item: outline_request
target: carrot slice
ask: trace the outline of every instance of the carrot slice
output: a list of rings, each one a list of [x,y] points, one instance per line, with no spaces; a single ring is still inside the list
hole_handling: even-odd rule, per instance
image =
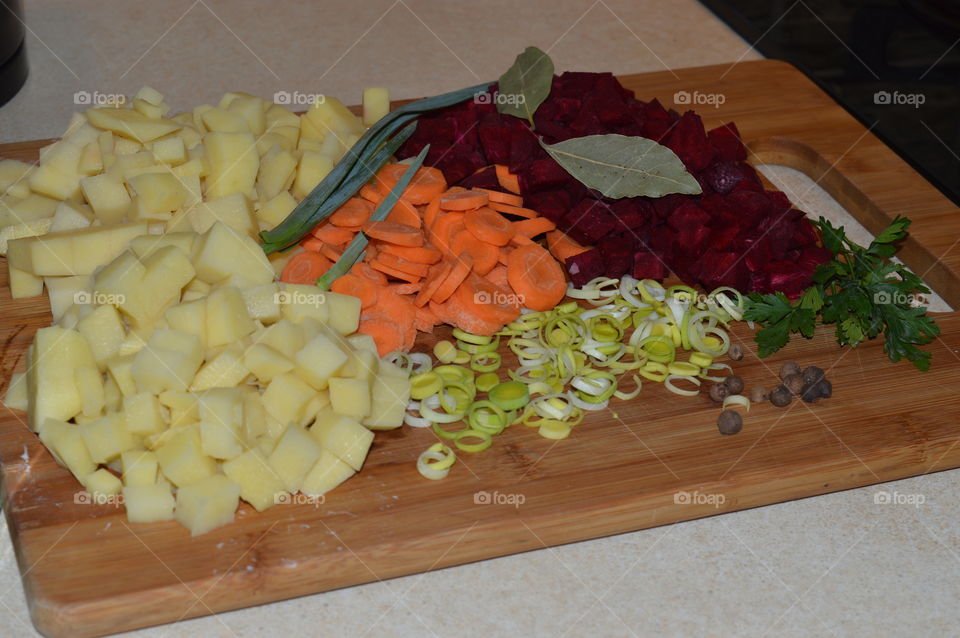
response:
[[[401,295],[412,295],[417,293],[423,288],[423,282],[396,284],[392,284],[387,287],[396,294]]]
[[[512,193],[521,194],[521,190],[517,176],[509,171],[508,167],[501,165],[496,165],[495,170],[498,181],[503,188]]]
[[[452,268],[451,264],[445,262],[441,262],[432,266],[424,283],[414,302],[416,306],[425,307],[437,289],[443,282],[449,274]]]
[[[382,286],[386,286],[388,282],[386,275],[383,273],[374,269],[367,263],[358,261],[351,269],[349,273],[366,278]]]
[[[368,201],[358,197],[354,197],[349,199],[329,216],[329,222],[334,225],[340,227],[353,227],[362,226],[370,217],[374,210],[374,205]]]
[[[364,233],[371,238],[394,244],[406,246],[422,246],[424,242],[424,238],[419,229],[407,225],[386,221],[375,221],[364,224],[363,229]]]
[[[418,331],[430,333],[436,325],[440,323],[440,318],[427,306],[417,308],[415,319],[415,326]]]
[[[357,332],[371,336],[377,345],[378,354],[382,357],[394,351],[402,349],[404,342],[404,336],[401,327],[388,316],[382,313],[378,313],[370,316],[362,316],[359,325]]]
[[[329,224],[323,223],[313,229],[312,234],[315,238],[319,239],[324,242],[333,245],[337,245],[351,242],[355,233]]]
[[[564,297],[567,288],[563,270],[552,256],[538,244],[533,243],[528,245],[517,247],[510,253],[507,265],[509,282],[512,289],[520,298],[521,303],[532,310],[551,310]]]
[[[532,239],[523,235],[517,234],[511,238],[510,243],[516,246],[520,246],[528,244],[535,243]]]
[[[563,264],[571,257],[584,252],[590,249],[583,246],[560,230],[553,230],[546,234],[548,248],[553,256]]]
[[[485,275],[497,265],[500,252],[496,246],[483,241],[478,241],[474,235],[467,230],[462,230],[455,235],[450,243],[451,253],[455,255],[469,255],[473,260],[473,271],[480,276]]]
[[[515,304],[516,296],[506,290],[494,285],[480,276],[471,274],[447,301],[441,304],[431,304],[430,308],[439,316],[460,329],[476,334],[485,335],[494,334],[506,324],[519,316],[519,307]]]
[[[414,175],[406,189],[402,193],[400,197],[414,204],[426,204],[446,190],[447,184],[442,172],[434,167],[422,166]],[[401,163],[386,165],[378,172],[375,183],[378,190],[385,196],[392,190],[409,166]]]
[[[361,300],[361,308],[366,308],[372,306],[377,302],[379,285],[369,279],[349,273],[347,273],[337,278],[331,285],[331,291],[336,293],[354,296]]]
[[[321,247],[319,252],[324,256],[331,260],[334,263],[339,260],[342,254],[342,251],[328,244],[323,243]]]
[[[463,222],[464,214],[460,213],[446,213],[438,218],[435,222],[431,232],[431,243],[444,254],[452,256],[450,245],[453,237],[460,231],[466,229]]]
[[[442,258],[442,253],[438,250],[430,246],[410,247],[402,246],[398,246],[391,244],[379,244],[380,253],[390,254],[404,259],[408,261],[429,265],[437,262]]]
[[[429,265],[406,260],[388,253],[382,253],[375,260],[380,263],[400,271],[419,277],[423,277],[427,275],[429,270]]]
[[[365,184],[358,193],[359,197],[372,203],[375,205],[379,204],[383,200],[383,195],[371,184]]]
[[[507,268],[503,265],[497,265],[486,275],[486,279],[492,283],[502,288],[509,290],[511,289],[509,285],[507,274]]]
[[[370,267],[381,272],[390,277],[411,283],[419,281],[421,278],[420,276],[408,273],[383,263],[379,259],[375,259],[369,262]]]
[[[470,190],[456,191],[451,190],[443,194],[440,201],[440,208],[445,210],[458,211],[464,211],[479,208],[486,205],[489,200],[485,193]]]
[[[422,219],[418,210],[409,202],[403,199],[399,199],[394,207],[387,215],[386,221],[402,224],[416,228],[420,228],[422,224]]]
[[[516,232],[512,223],[495,211],[486,207],[466,212],[464,218],[464,225],[477,239],[499,247],[507,244]]]
[[[505,193],[498,191],[477,187],[473,190],[486,193],[490,202],[499,203],[516,207],[523,207],[523,197],[509,193]]]
[[[428,204],[424,212],[423,219],[423,227],[429,231],[440,212],[440,197],[436,197]]]
[[[510,251],[504,248],[501,248],[498,259],[499,263],[505,266],[508,264]]]
[[[314,237],[310,237],[300,242],[300,246],[304,248],[304,250],[315,252],[320,252],[326,244],[322,241]]]
[[[510,205],[491,201],[488,205],[489,207],[498,212],[525,218],[534,218],[539,216],[539,213],[533,209]]]
[[[469,255],[464,255],[455,261],[452,266],[450,272],[439,287],[434,292],[431,299],[439,303],[441,303],[450,297],[471,272],[473,261]]]
[[[321,276],[334,264],[320,253],[305,251],[294,256],[285,266],[281,275],[281,281],[288,283],[314,285],[317,279]]]
[[[556,224],[550,220],[544,217],[538,217],[531,219],[526,219],[521,221],[513,222],[513,227],[517,234],[530,238],[556,229]]]
[[[416,330],[415,323],[416,309],[410,298],[393,293],[389,288],[380,291],[376,308],[366,312],[370,315],[381,314],[396,323],[400,330],[403,341],[402,349],[407,351],[411,348],[416,337]]]

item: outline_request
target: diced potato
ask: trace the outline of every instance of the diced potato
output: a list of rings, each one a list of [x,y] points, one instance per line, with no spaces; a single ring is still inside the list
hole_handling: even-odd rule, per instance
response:
[[[129,396],[137,393],[137,385],[133,375],[132,368],[134,359],[134,355],[122,355],[108,359],[105,363],[108,373],[115,383],[123,396]]]
[[[46,419],[39,430],[40,439],[50,450],[58,461],[68,469],[79,481],[96,470],[96,466],[91,457],[80,431],[80,426],[53,419]]]
[[[305,198],[330,172],[335,166],[330,156],[320,151],[304,150],[300,159],[293,185],[293,195],[298,198]]]
[[[408,376],[404,373],[398,375],[385,372],[390,365],[385,362],[381,362],[381,372],[377,376],[371,388],[371,405],[370,414],[362,420],[363,424],[374,430],[385,430],[399,428],[403,423],[404,414],[409,401],[410,385]]]
[[[11,375],[10,381],[3,399],[3,404],[5,408],[25,411],[28,409],[28,401],[26,377],[25,373],[15,373]]]
[[[135,440],[126,427],[126,422],[123,414],[117,413],[112,413],[79,426],[81,434],[92,459],[96,463],[107,463],[116,458],[124,451],[135,448]]]
[[[280,319],[279,294],[279,287],[274,283],[242,289],[242,293],[248,314],[252,319],[259,320],[265,324],[271,324]]]
[[[329,451],[356,471],[360,470],[373,440],[374,435],[371,431],[352,418],[338,414],[331,410],[320,414],[309,432],[318,441],[323,448]]]
[[[138,390],[159,394],[165,390],[185,391],[203,360],[203,349],[199,338],[195,335],[173,330],[156,330],[148,341],[148,346],[137,353],[134,357],[131,371]]]
[[[141,436],[147,436],[163,431],[166,427],[158,398],[156,395],[146,392],[142,392],[122,397],[123,412],[127,430],[132,433]]]
[[[204,233],[219,221],[240,232],[254,237],[258,230],[250,202],[243,193],[238,192],[221,197],[209,199],[198,203],[189,211],[190,221],[194,231],[198,233]]]
[[[327,387],[329,379],[337,373],[347,360],[347,356],[338,344],[323,334],[318,334],[305,344],[301,350],[296,353],[294,359],[296,366],[295,371],[301,378],[317,390],[323,389]]]
[[[81,400],[81,415],[90,418],[99,417],[103,411],[105,401],[103,379],[102,375],[96,366],[78,366],[74,372],[74,378]]]
[[[78,170],[79,176],[88,176],[98,174],[104,170],[103,157],[100,147],[96,140],[84,146],[80,158],[78,165]]]
[[[198,277],[211,285],[234,274],[243,279],[248,286],[253,286],[271,283],[274,279],[274,271],[269,261],[257,242],[247,235],[237,232],[226,225],[218,222],[199,238],[195,248],[194,264]]]
[[[204,111],[201,117],[204,124],[208,131],[212,131],[226,133],[244,133],[249,132],[249,127],[244,119],[240,116],[225,109],[214,107]]]
[[[109,130],[118,135],[135,140],[141,144],[164,136],[180,129],[181,125],[174,121],[161,118],[151,118],[138,111],[132,109],[102,108],[94,108],[87,111],[86,115],[91,124],[101,129]]]
[[[379,369],[380,359],[376,351],[372,351],[365,349],[357,349],[351,348],[348,354],[348,360],[340,370],[339,376],[363,380],[369,384],[373,383]]]
[[[161,404],[169,408],[169,424],[170,428],[176,428],[198,422],[200,417],[198,396],[192,393],[167,391],[161,394],[157,397]]]
[[[58,322],[68,308],[74,304],[92,304],[97,302],[91,294],[91,275],[76,275],[78,276],[54,277],[48,277],[44,279],[47,290],[51,313],[55,322]]]
[[[46,234],[52,228],[53,218],[45,218],[18,223],[0,228],[0,255],[6,255],[8,243],[11,239],[18,239],[28,237],[34,237]]]
[[[223,475],[213,475],[193,483],[179,487],[176,497],[175,519],[190,530],[192,536],[200,535],[215,528],[232,522],[237,508],[241,487]]]
[[[315,464],[321,453],[321,447],[306,431],[298,426],[293,426],[288,428],[268,458],[268,462],[283,483],[287,491],[294,493],[298,491],[307,473]]]
[[[155,141],[152,146],[151,150],[157,159],[167,165],[175,166],[184,163],[187,159],[186,147],[183,138],[179,137],[171,137]]]
[[[110,262],[125,250],[129,241],[134,237],[148,233],[149,227],[145,221],[110,226],[96,227],[47,234],[43,236],[13,240],[8,244],[8,260],[16,267],[39,276],[85,275],[93,273],[95,269]]]
[[[320,496],[330,491],[355,474],[354,469],[348,464],[342,461],[327,449],[323,449],[320,456],[305,478],[300,487],[302,493],[312,496]]]
[[[296,323],[302,323],[305,318],[312,318],[323,324],[327,323],[329,316],[329,306],[326,302],[330,293],[321,291],[316,286],[301,284],[293,284],[281,283],[280,292],[277,299],[281,309],[281,316]]]
[[[172,434],[164,443],[155,450],[159,465],[164,476],[179,488],[189,484],[194,483],[215,474],[217,467],[216,461],[202,452],[201,439],[198,426],[192,425],[169,430]]]
[[[273,348],[263,343],[257,343],[246,349],[243,359],[244,367],[255,375],[261,383],[267,384],[277,375],[289,372],[294,369],[294,362]]]
[[[251,449],[238,456],[223,463],[224,474],[232,481],[240,486],[240,496],[259,511],[263,511],[276,504],[286,494],[285,485],[276,472],[269,464],[263,453],[257,449]]]
[[[299,116],[280,104],[271,104],[267,109],[265,114],[268,127],[272,129],[278,126],[282,126],[299,127],[300,120]]]
[[[129,450],[121,453],[121,461],[123,484],[129,486],[152,485],[156,483],[158,471],[158,461],[155,453],[148,450]]]
[[[202,297],[172,306],[165,311],[164,316],[170,328],[195,335],[200,339],[203,346],[207,347],[206,330],[206,293]]]
[[[167,246],[174,246],[180,249],[187,255],[191,255],[197,235],[192,232],[169,232],[161,235],[154,235],[150,234],[138,236],[130,240],[129,245],[130,250],[141,260],[145,259],[158,250]]]
[[[120,479],[106,469],[101,468],[84,477],[81,482],[89,493],[97,495],[117,495],[121,490],[123,485]]]
[[[329,391],[332,409],[336,413],[350,417],[358,421],[363,421],[371,412],[371,392],[370,385],[366,380],[350,378],[330,378],[329,383]]]
[[[168,484],[157,483],[150,485],[129,485],[124,487],[122,491],[128,520],[132,523],[150,523],[169,520],[173,520],[174,515],[175,499]]]
[[[324,302],[327,307],[328,318],[326,324],[342,335],[348,335],[356,332],[359,325],[361,306],[359,298],[352,296],[327,291],[324,295]]]
[[[204,143],[210,168],[210,173],[207,178],[206,191],[208,197],[220,197],[234,193],[249,193],[253,190],[259,167],[259,157],[256,151],[254,136],[250,133],[230,132],[211,132],[204,136]]]
[[[369,127],[388,114],[390,110],[390,102],[389,89],[385,88],[364,88],[362,100],[363,108],[363,124]]]
[[[145,271],[141,284],[143,293],[149,296],[148,311],[149,317],[156,318],[170,304],[179,301],[181,289],[185,286],[194,278],[196,271],[188,256],[178,246],[170,245],[157,249],[142,261]]]
[[[324,96],[324,99],[315,101],[304,115],[303,118],[316,124],[318,129],[325,132],[330,131],[360,135],[365,131],[362,122],[337,98],[330,96]]]
[[[0,205],[0,220],[5,225],[23,223],[52,217],[60,203],[58,200],[34,193],[29,193],[26,197],[12,201],[6,197]]]
[[[298,163],[296,157],[290,152],[278,146],[274,146],[261,158],[256,187],[259,198],[264,201],[272,199],[280,193],[289,189],[294,179]]]
[[[12,262],[8,258],[8,275],[11,298],[16,299],[37,296],[43,293],[43,279],[34,275],[31,273],[15,267]]]
[[[128,183],[135,193],[142,210],[149,215],[161,213],[166,215],[182,207],[186,198],[186,192],[179,179],[170,173],[147,173],[138,175],[129,179]]]
[[[226,94],[220,104],[220,108],[226,108],[229,112],[239,116],[246,122],[247,129],[257,136],[262,135],[266,129],[265,101],[258,97],[247,94],[233,92]]]
[[[29,193],[28,176],[36,167],[31,164],[11,159],[2,159],[0,162],[0,194],[10,194],[19,197],[26,197]]]
[[[305,408],[316,393],[314,389],[293,373],[284,373],[275,376],[262,395],[261,399],[265,410],[284,426],[299,422]]]
[[[231,459],[243,453],[243,395],[239,388],[213,388],[200,395],[198,399],[202,452],[208,456],[218,459]]]
[[[232,388],[241,384],[250,373],[244,362],[244,345],[238,342],[230,344],[218,354],[203,365],[197,373],[190,386],[190,391],[199,392],[213,388]]]
[[[96,366],[88,343],[79,332],[54,326],[37,330],[30,352],[27,371],[28,409],[30,426],[35,429],[48,418],[66,421],[81,412],[82,402],[74,376],[75,369],[81,366]]]
[[[206,313],[206,328],[207,346],[212,347],[232,343],[253,332],[256,326],[247,313],[245,302],[239,289],[231,287],[216,289],[208,297]]]
[[[49,232],[58,232],[86,228],[90,226],[94,219],[93,213],[89,206],[69,201],[64,201],[59,204],[51,220]]]
[[[306,342],[306,334],[301,326],[287,319],[282,319],[276,323],[266,328],[257,339],[257,343],[262,343],[275,349],[289,359],[293,359]]]
[[[95,215],[106,225],[118,224],[126,214],[131,202],[130,196],[120,177],[110,173],[105,173],[98,175],[87,177],[80,180],[80,185],[84,198],[90,205]]]
[[[282,191],[274,197],[263,204],[256,212],[256,216],[260,224],[261,229],[268,230],[272,229],[280,224],[293,211],[298,203],[288,191]]]
[[[268,432],[267,419],[267,414],[263,406],[260,393],[255,388],[250,391],[245,391],[243,400],[244,408],[243,416],[245,435],[248,443],[253,441],[258,437]]]

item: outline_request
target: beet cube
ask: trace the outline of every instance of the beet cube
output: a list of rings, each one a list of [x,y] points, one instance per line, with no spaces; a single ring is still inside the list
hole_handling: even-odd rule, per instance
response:
[[[498,191],[503,191],[496,174],[496,170],[493,166],[489,166],[465,178],[458,183],[465,188],[483,188]]]
[[[605,261],[600,251],[596,249],[591,249],[567,259],[565,265],[572,282],[575,286],[580,287],[597,277],[602,276],[605,270]]]
[[[607,205],[601,201],[587,198],[581,200],[571,208],[562,220],[566,232],[577,241],[585,245],[592,245],[612,231],[616,226],[615,217]]]
[[[728,161],[741,161],[746,160],[747,156],[746,149],[743,144],[738,129],[734,123],[728,123],[711,130],[707,135],[710,143],[721,158]]]
[[[664,140],[664,144],[673,150],[690,171],[699,172],[708,166],[712,159],[714,151],[708,140],[700,117],[692,111],[686,111]]]
[[[666,277],[668,269],[661,258],[653,252],[637,252],[634,256],[632,276],[639,279],[647,278],[660,280]]]
[[[552,190],[565,186],[572,178],[553,158],[545,158],[533,162],[528,169],[518,174],[521,190],[524,194],[544,190]]]
[[[562,190],[551,190],[525,194],[525,206],[537,211],[543,216],[555,222],[559,222],[567,213],[570,209],[572,205],[572,199],[566,191]]]

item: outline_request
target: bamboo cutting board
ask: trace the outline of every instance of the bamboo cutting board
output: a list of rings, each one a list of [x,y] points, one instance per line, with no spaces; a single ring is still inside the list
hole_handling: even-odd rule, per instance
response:
[[[79,484],[53,461],[18,413],[0,409],[0,458],[5,509],[34,623],[42,633],[53,636],[97,635],[162,623],[534,549],[851,488],[960,466],[960,404],[955,391],[960,365],[960,312],[938,316],[943,335],[932,344],[933,370],[923,375],[906,363],[890,364],[876,340],[855,350],[838,348],[830,330],[820,330],[813,340],[795,340],[777,356],[761,361],[750,353],[736,367],[749,386],[759,383],[772,388],[780,362],[791,359],[829,369],[835,398],[812,405],[796,402],[787,410],[755,405],[738,436],[722,437],[714,426],[718,410],[705,396],[683,399],[649,383],[637,400],[616,403],[612,412],[590,415],[566,441],[550,441],[518,425],[496,439],[493,448],[475,456],[463,455],[446,481],[428,482],[416,474],[415,459],[434,439],[430,431],[404,429],[378,434],[363,471],[328,495],[324,504],[282,505],[259,514],[243,505],[235,523],[194,539],[177,523],[130,525],[115,507],[73,503]],[[660,98],[668,108],[676,91],[725,94],[722,106],[697,108],[708,126],[735,120],[758,161],[794,166],[817,180],[873,233],[899,213],[913,218],[912,235],[900,255],[954,307],[960,306],[960,216],[950,202],[794,68],[774,60],[622,77],[622,81],[642,99]],[[23,354],[36,329],[50,322],[45,298],[11,301],[2,269],[0,335],[3,389],[12,372],[23,369]],[[34,160],[42,141],[0,146],[0,156]],[[749,347],[753,334],[740,324],[733,335]],[[421,336],[421,347],[450,334],[441,329],[435,337]]]

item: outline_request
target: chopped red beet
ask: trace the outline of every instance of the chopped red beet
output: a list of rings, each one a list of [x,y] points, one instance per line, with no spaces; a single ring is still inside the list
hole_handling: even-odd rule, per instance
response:
[[[566,259],[565,265],[568,273],[574,285],[579,287],[584,285],[595,278],[603,275],[605,268],[605,263],[602,255],[600,251],[596,249],[592,249]]]

